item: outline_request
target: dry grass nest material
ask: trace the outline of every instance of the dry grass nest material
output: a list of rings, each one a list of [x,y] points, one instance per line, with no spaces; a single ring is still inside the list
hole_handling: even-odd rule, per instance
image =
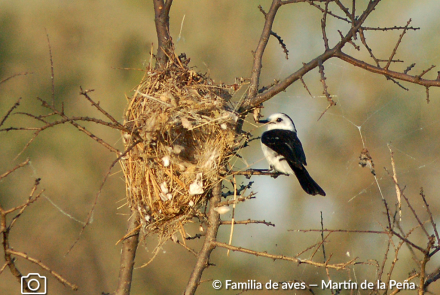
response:
[[[135,91],[134,96],[128,99],[128,105],[125,115],[125,125],[133,132],[123,134],[125,146],[131,149],[120,162],[125,176],[128,203],[132,210],[136,210],[140,213],[143,232],[147,235],[154,233],[158,234],[161,240],[168,240],[178,230],[184,235],[183,225],[197,216],[203,216],[201,211],[212,186],[221,180],[219,172],[224,169],[239,141],[234,130],[237,118],[229,101],[234,88],[221,85],[214,85],[211,79],[188,68],[181,58],[174,58],[163,70],[149,70]],[[136,141],[140,142],[133,147]]]

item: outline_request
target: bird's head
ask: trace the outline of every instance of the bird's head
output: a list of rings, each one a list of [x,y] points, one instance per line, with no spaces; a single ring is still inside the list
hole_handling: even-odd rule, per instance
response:
[[[285,130],[289,130],[295,132],[297,132],[294,124],[291,118],[285,114],[283,113],[277,113],[270,115],[267,119],[263,120],[259,120],[259,123],[267,124],[267,130],[280,129]]]

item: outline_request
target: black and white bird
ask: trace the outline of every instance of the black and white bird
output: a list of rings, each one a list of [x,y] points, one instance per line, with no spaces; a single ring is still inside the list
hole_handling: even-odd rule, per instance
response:
[[[258,122],[267,124],[267,131],[262,134],[261,141],[262,150],[270,166],[270,169],[274,171],[290,175],[291,174],[295,174],[301,186],[305,192],[311,195],[326,195],[324,191],[311,177],[305,167],[307,165],[306,161],[306,157],[301,143],[297,136],[297,131],[293,122],[290,117],[283,113],[276,113],[271,115],[265,120],[261,120]]]

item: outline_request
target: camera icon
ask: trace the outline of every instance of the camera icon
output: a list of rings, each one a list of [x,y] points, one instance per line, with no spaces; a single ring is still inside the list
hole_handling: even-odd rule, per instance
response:
[[[47,278],[44,276],[42,276],[38,273],[30,273],[26,276],[22,276],[21,279],[21,294],[47,294]]]

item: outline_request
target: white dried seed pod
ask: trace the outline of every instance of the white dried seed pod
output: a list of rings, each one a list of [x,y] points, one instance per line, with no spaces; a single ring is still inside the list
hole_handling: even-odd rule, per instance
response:
[[[225,206],[227,205],[219,207],[214,208],[214,210],[218,212],[221,215],[226,213],[230,211],[230,210],[229,206]]]
[[[170,157],[168,156],[164,156],[162,159],[164,166],[167,167],[170,165]]]

